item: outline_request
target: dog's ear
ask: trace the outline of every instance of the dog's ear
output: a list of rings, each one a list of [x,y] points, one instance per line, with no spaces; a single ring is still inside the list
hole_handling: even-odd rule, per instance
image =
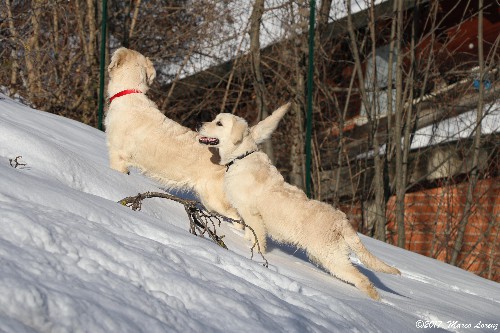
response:
[[[269,138],[276,129],[280,121],[289,109],[291,104],[292,103],[287,103],[276,110],[269,116],[251,128],[250,131],[253,138],[256,143],[259,144],[263,142]]]
[[[123,62],[125,60],[126,56],[129,51],[126,47],[121,47],[113,53],[110,64],[109,64],[108,68],[108,72],[110,72],[115,68],[119,67]]]
[[[233,119],[233,127],[232,125],[230,136],[231,142],[235,145],[241,142],[243,139],[245,135],[248,130],[248,126],[246,122],[240,119]]]
[[[147,77],[148,85],[152,85],[154,80],[156,76],[156,71],[153,64],[151,60],[147,57],[146,60],[146,73]]]

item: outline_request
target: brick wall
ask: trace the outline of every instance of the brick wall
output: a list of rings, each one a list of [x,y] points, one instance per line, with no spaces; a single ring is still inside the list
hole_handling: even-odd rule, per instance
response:
[[[456,238],[458,225],[464,213],[464,208],[468,184],[463,184],[444,186],[406,194],[405,203],[406,249],[411,251],[438,259],[445,262],[449,262],[451,257]],[[474,191],[474,202],[465,232],[463,246],[458,258],[458,266],[479,275],[500,282],[500,178],[479,181]],[[387,206],[387,238],[389,243],[396,244],[397,228],[395,224],[395,198],[391,197]],[[362,217],[360,204],[341,207],[347,213],[356,229],[362,231]]]

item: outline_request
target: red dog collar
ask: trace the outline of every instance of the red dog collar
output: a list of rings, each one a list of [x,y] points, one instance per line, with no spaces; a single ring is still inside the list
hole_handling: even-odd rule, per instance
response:
[[[139,90],[135,89],[129,89],[121,91],[114,95],[109,99],[109,103],[110,103],[116,98],[126,95],[136,93],[143,93]]]

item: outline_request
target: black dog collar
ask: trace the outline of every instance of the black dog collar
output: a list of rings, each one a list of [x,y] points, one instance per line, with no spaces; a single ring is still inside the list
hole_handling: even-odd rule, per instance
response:
[[[234,164],[236,161],[244,158],[257,151],[255,150],[253,151],[247,152],[244,154],[237,157],[231,161],[226,164],[225,163],[226,168],[226,172],[228,171],[230,166]]]

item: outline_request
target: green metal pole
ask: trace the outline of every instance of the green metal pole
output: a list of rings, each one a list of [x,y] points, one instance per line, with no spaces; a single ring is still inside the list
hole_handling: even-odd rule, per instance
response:
[[[313,86],[314,64],[314,45],[315,23],[315,0],[310,0],[309,39],[308,71],[307,80],[307,104],[306,127],[305,150],[306,155],[305,166],[305,175],[306,193],[309,198],[311,198],[311,164],[312,156],[311,151],[312,129],[312,110]]]
[[[103,120],[104,98],[104,90],[105,68],[105,63],[106,41],[107,15],[107,0],[102,0],[102,11],[101,34],[100,62],[100,81],[98,107],[98,129],[103,131]]]

